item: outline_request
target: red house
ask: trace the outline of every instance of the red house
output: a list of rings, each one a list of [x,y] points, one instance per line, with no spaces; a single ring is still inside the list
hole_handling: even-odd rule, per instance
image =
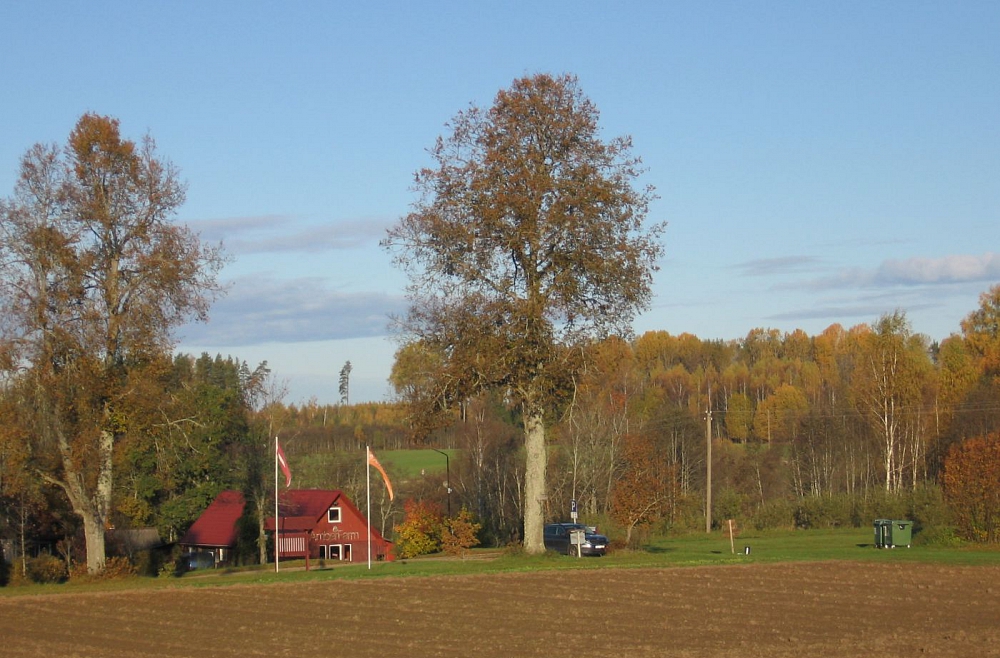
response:
[[[238,491],[227,490],[220,493],[183,536],[179,543],[185,551],[209,552],[213,554],[215,564],[225,564],[230,558],[230,553],[236,546],[236,523],[243,514],[245,503],[242,493]]]
[[[279,557],[307,557],[313,559],[368,562],[368,529],[365,517],[340,490],[286,490],[279,494],[278,523]],[[376,528],[371,528],[371,560],[392,560],[391,543],[382,536]],[[266,529],[273,533],[275,525],[273,518],[267,518]]]
[[[342,561],[367,561],[369,556],[366,518],[340,490],[286,490],[279,494],[279,556]],[[242,492],[228,490],[220,493],[178,542],[187,551],[212,553],[215,564],[227,564],[236,545],[236,523],[243,515],[245,504]],[[372,560],[392,560],[391,544],[373,527],[371,542]],[[266,518],[264,528],[269,532],[274,533],[274,518]]]

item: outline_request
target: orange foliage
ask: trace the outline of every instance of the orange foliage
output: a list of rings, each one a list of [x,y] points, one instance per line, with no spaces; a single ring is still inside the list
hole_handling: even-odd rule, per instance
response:
[[[946,458],[943,479],[946,499],[956,514],[960,531],[966,538],[974,541],[994,543],[1000,542],[1000,431],[985,436],[968,440],[952,447]]]
[[[637,526],[650,524],[660,519],[668,508],[674,497],[676,488],[675,469],[664,460],[648,437],[630,435],[625,437],[623,460],[625,464],[620,478],[616,483],[612,499],[611,513],[615,520],[626,528],[626,541],[630,542],[632,530]]]

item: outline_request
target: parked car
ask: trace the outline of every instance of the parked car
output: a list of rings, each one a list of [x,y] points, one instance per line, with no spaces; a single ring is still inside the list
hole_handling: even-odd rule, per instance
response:
[[[579,550],[581,555],[602,556],[606,554],[608,541],[607,537],[596,532],[596,528],[577,523],[553,523],[544,526],[544,542],[546,549],[570,555],[577,555],[577,546],[571,542],[573,531],[583,531],[583,539]]]

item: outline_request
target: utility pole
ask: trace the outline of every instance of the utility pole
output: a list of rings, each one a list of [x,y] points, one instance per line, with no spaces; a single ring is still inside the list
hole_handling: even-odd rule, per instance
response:
[[[709,395],[709,404],[706,413],[706,469],[707,473],[706,480],[706,509],[705,513],[706,527],[706,533],[710,533],[712,524],[712,422],[711,399]]]

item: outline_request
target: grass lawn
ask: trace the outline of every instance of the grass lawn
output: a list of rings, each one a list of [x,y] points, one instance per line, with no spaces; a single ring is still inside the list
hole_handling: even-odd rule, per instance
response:
[[[601,558],[576,558],[550,553],[540,556],[530,556],[500,549],[474,549],[467,559],[449,558],[440,555],[424,556],[414,559],[375,563],[369,571],[366,563],[312,564],[310,571],[305,571],[303,561],[283,562],[279,573],[274,573],[273,566],[191,572],[181,577],[137,578],[106,582],[0,588],[0,596],[97,590],[119,590],[139,588],[217,586],[228,584],[245,584],[382,577],[437,576],[572,569],[653,568],[786,562],[845,561],[892,563],[930,563],[954,566],[1000,566],[1000,547],[965,546],[961,547],[926,547],[875,549],[871,530],[864,528],[827,530],[748,532],[735,538],[733,553],[728,535],[720,532],[654,539],[640,550],[616,550]],[[743,552],[749,546],[749,555]]]
[[[390,476],[397,475],[404,479],[420,477],[424,473],[431,474],[436,473],[445,474],[447,466],[450,460],[454,460],[459,451],[452,449],[441,451],[448,455],[448,460],[439,452],[429,449],[419,449],[415,450],[396,450],[380,452],[376,455],[385,468],[389,471]]]

